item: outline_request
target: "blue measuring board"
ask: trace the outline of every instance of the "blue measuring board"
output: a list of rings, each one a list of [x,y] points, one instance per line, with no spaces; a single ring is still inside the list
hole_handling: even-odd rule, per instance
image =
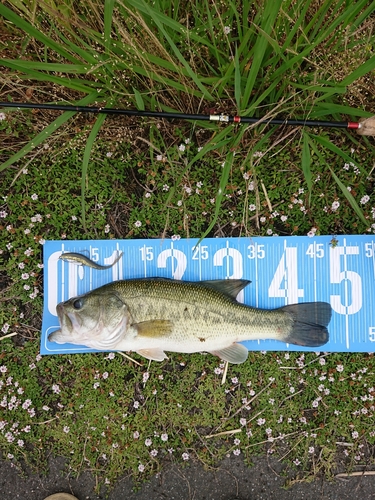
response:
[[[49,342],[47,336],[60,327],[55,308],[58,303],[116,280],[145,277],[163,277],[190,281],[243,278],[253,281],[237,296],[238,300],[254,307],[272,309],[297,302],[327,301],[331,304],[333,311],[332,319],[329,325],[330,341],[320,348],[306,348],[271,340],[247,341],[243,344],[250,350],[282,350],[340,352],[373,352],[375,344],[375,236],[335,236],[300,237],[253,237],[204,239],[198,246],[198,239],[162,240],[119,240],[47,241],[44,246],[44,307],[41,343],[41,354],[96,352],[88,347],[67,344],[63,345]],[[124,252],[122,257],[111,269],[99,270],[60,260],[59,256],[64,252],[78,252],[103,265],[112,263],[120,251]]]

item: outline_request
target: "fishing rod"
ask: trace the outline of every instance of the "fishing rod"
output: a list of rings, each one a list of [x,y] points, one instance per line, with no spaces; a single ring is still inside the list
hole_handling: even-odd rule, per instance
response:
[[[85,113],[103,113],[113,115],[120,115],[144,117],[204,121],[211,121],[231,123],[267,124],[272,125],[299,126],[354,129],[360,135],[375,136],[375,116],[355,122],[325,121],[301,119],[285,119],[281,118],[269,119],[265,117],[256,118],[250,117],[233,116],[222,114],[212,114],[208,115],[200,114],[190,114],[170,112],[161,112],[143,111],[114,108],[82,106],[55,104],[22,103],[8,102],[0,102],[0,107],[6,108],[55,110],[66,111],[71,111]]]

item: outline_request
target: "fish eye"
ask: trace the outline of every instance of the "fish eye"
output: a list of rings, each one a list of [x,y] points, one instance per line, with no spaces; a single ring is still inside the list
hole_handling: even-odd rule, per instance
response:
[[[83,306],[83,301],[80,297],[79,299],[76,299],[73,303],[73,307],[76,309],[81,309]]]

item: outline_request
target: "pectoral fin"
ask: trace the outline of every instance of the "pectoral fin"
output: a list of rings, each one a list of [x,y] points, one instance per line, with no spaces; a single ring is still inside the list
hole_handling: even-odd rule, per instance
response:
[[[168,358],[165,353],[162,349],[154,348],[150,349],[143,349],[136,351],[138,354],[150,360],[158,361],[160,362]]]
[[[235,343],[230,346],[226,348],[220,350],[214,351],[210,351],[210,353],[217,356],[223,360],[235,364],[240,364],[246,361],[248,356],[248,349],[241,344]]]
[[[135,327],[139,336],[151,338],[160,338],[164,337],[169,336],[172,331],[173,324],[168,320],[150,320],[134,324],[131,326]]]

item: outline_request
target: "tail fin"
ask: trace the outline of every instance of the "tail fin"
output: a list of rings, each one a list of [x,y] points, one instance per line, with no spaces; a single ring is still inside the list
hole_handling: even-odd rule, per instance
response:
[[[309,303],[304,303],[289,305],[281,308],[281,310],[289,313],[294,321],[290,333],[282,339],[284,342],[311,347],[318,347],[328,342],[329,338],[327,327],[331,319],[332,309],[329,303],[323,302],[311,302]]]

